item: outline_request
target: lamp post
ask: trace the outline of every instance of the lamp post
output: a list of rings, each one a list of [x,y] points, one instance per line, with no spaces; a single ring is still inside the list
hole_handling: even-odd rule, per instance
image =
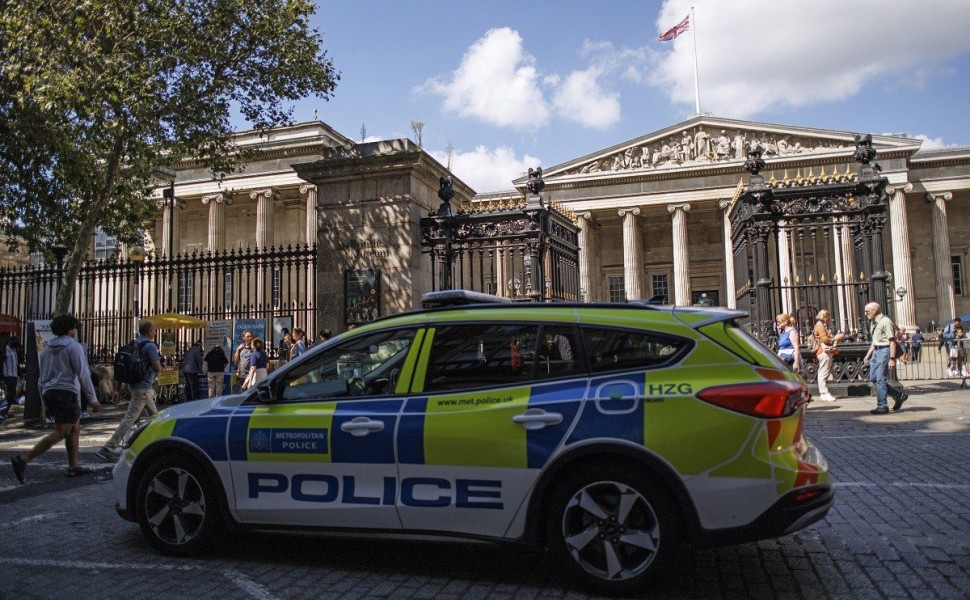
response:
[[[128,259],[134,266],[133,305],[134,328],[133,331],[137,331],[142,306],[141,297],[140,274],[140,268],[146,257],[146,253],[143,247],[139,245],[134,245],[128,248]]]
[[[152,174],[157,178],[170,184],[162,193],[164,204],[168,210],[169,221],[168,230],[168,262],[169,312],[176,312],[175,305],[175,288],[173,284],[174,274],[174,241],[175,209],[183,207],[186,203],[175,196],[175,189],[176,171],[160,166],[153,169]]]

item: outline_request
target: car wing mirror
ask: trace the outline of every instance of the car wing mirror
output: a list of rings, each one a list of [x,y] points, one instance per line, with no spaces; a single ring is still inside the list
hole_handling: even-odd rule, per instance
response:
[[[273,387],[270,380],[264,380],[256,385],[256,391],[257,399],[262,403],[276,403],[276,398]]]

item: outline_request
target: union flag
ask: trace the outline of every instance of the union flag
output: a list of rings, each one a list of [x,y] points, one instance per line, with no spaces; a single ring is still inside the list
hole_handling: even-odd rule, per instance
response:
[[[675,38],[689,29],[689,21],[690,15],[688,15],[679,23],[659,36],[658,41],[670,41],[675,39]]]

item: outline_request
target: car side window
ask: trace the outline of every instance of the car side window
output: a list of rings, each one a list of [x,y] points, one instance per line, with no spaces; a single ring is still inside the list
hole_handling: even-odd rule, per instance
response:
[[[507,385],[532,380],[535,366],[538,328],[536,324],[467,324],[442,326],[437,328],[430,353],[425,381],[425,392],[435,392]]]
[[[575,327],[567,325],[547,325],[542,328],[538,353],[536,379],[547,379],[572,376],[585,375],[586,369],[583,353],[578,344],[579,336]]]
[[[313,357],[285,374],[282,384],[282,399],[286,401],[307,400],[329,400],[355,396],[380,396],[394,393],[404,362],[415,336],[416,329],[403,329],[375,333],[350,339]]]
[[[607,328],[583,327],[582,333],[590,371],[594,373],[634,369],[652,368],[672,362],[681,355],[683,350],[688,346],[689,342],[683,339],[645,331]]]

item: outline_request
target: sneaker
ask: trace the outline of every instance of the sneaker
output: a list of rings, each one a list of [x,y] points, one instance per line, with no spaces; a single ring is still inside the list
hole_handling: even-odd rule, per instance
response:
[[[822,394],[819,399],[822,401],[827,402],[834,402],[837,400],[836,399],[833,395],[829,394]]]
[[[80,415],[80,420],[84,420],[88,419],[91,415],[88,411],[82,411]]]
[[[900,410],[900,409],[904,402],[908,399],[909,395],[908,393],[903,392],[898,399],[895,400],[892,409],[894,412]]]
[[[22,484],[26,484],[25,473],[27,464],[19,454],[11,458],[11,463],[17,480]]]
[[[870,414],[875,415],[884,415],[889,413],[890,412],[888,407],[877,407],[877,408],[870,410]]]
[[[101,447],[96,453],[97,457],[107,462],[113,463],[117,461],[117,457],[114,452],[114,451],[106,447]]]

